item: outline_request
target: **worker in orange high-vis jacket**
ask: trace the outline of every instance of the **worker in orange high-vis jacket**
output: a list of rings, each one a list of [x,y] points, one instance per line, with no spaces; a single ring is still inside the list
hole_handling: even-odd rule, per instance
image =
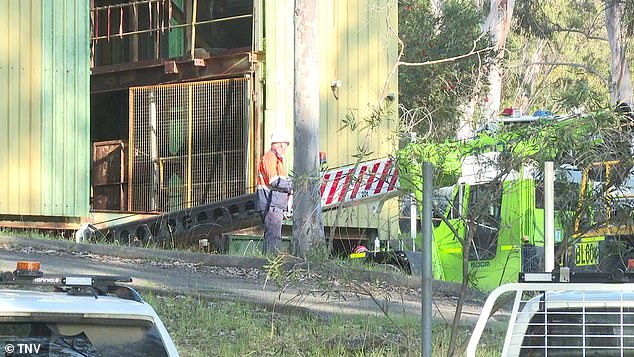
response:
[[[281,130],[275,130],[271,136],[271,148],[262,157],[259,164],[258,171],[256,194],[256,210],[261,214],[264,231],[263,254],[276,254],[279,252],[282,239],[281,234],[284,215],[288,210],[288,205],[289,197],[292,192],[292,185],[287,176],[287,172],[284,163],[283,157],[286,153],[290,144],[290,137],[287,131]]]

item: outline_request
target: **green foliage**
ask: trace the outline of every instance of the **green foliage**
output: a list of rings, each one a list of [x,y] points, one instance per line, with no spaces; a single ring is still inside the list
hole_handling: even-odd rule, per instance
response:
[[[339,132],[343,131],[347,131],[352,134],[357,134],[361,133],[365,136],[366,140],[362,140],[361,143],[357,144],[355,153],[350,155],[359,162],[374,154],[367,140],[373,136],[383,125],[392,120],[392,101],[386,101],[379,105],[370,105],[368,114],[360,118],[355,113],[358,111],[351,111],[345,115],[341,121],[341,125],[338,130]]]
[[[272,257],[267,257],[267,264],[263,266],[263,267],[267,274],[265,280],[274,282],[278,288],[282,288],[284,281],[285,274],[284,267],[285,256],[280,254]]]
[[[519,164],[531,162],[539,166],[548,161],[553,161],[556,166],[566,164],[581,168],[585,168],[593,163],[614,160],[631,161],[629,137],[628,129],[624,126],[625,118],[610,111],[601,111],[593,114],[572,117],[562,120],[546,119],[530,124],[515,125],[511,124],[502,125],[494,131],[484,131],[472,140],[464,142],[460,141],[426,142],[410,144],[399,152],[399,162],[405,172],[421,173],[420,164],[424,161],[432,162],[436,168],[446,174],[452,175],[455,179],[448,181],[454,183],[461,172],[461,161],[467,156],[494,151],[502,152],[508,159],[500,163],[519,167]],[[501,170],[505,172],[513,168],[502,167]]]
[[[356,115],[356,111],[352,111],[346,114],[342,120],[341,125],[338,130],[340,132],[346,130],[351,133],[360,132],[372,132],[377,130],[378,128],[392,117],[393,111],[391,108],[391,103],[389,101],[381,105],[375,106],[373,105],[369,107],[369,112],[365,117],[360,118]]]
[[[594,163],[614,160],[618,160],[626,162],[631,160],[628,136],[621,123],[622,117],[616,115],[610,111],[602,111],[580,117],[573,117],[560,122],[545,122],[536,126],[528,126],[518,131],[518,135],[531,140],[538,145],[536,151],[526,158],[532,160],[538,164],[542,164],[546,161],[553,161],[556,166],[567,164],[580,168],[584,168]]]
[[[4,228],[0,228],[0,235],[15,236],[32,238],[39,239],[58,239],[63,238],[61,235],[57,234],[53,231],[38,230],[32,229],[22,229]]]
[[[485,163],[500,173],[510,173],[524,167],[534,167],[537,175],[546,161],[552,161],[555,168],[565,167],[582,172],[588,168],[594,180],[608,181],[608,187],[590,187],[581,198],[579,182],[567,185],[565,180],[559,180],[555,186],[556,206],[559,222],[564,230],[565,237],[571,237],[576,234],[583,234],[601,224],[605,224],[605,212],[608,207],[612,208],[610,223],[616,226],[630,226],[634,212],[629,204],[616,206],[620,201],[612,200],[607,193],[625,182],[634,163],[631,153],[632,145],[630,141],[632,132],[627,123],[627,118],[609,111],[601,111],[590,115],[576,116],[561,120],[546,119],[530,124],[506,124],[491,132],[482,132],[475,138],[467,142],[447,141],[440,143],[422,143],[412,144],[400,151],[401,176],[405,183],[402,188],[411,191],[419,190],[420,184],[421,161],[430,161],[435,165],[434,188],[455,184],[462,172],[461,162],[465,157],[493,151],[500,153],[496,161]],[[596,163],[619,162],[611,166],[609,181],[603,167]],[[587,222],[577,227],[577,221]],[[536,175],[535,180],[544,179]],[[414,186],[408,187],[410,181]]]
[[[407,111],[417,108],[426,108],[428,115],[424,120],[419,119],[413,124],[413,130],[423,134],[431,128],[440,137],[453,137],[457,127],[459,114],[457,106],[472,95],[481,65],[488,60],[482,57],[472,56],[453,62],[413,67],[401,66],[399,70],[399,81],[400,103]],[[469,53],[472,49],[476,40],[481,37],[480,23],[483,22],[483,16],[474,7],[471,0],[445,0],[442,18],[435,19],[431,11],[429,1],[417,0],[399,0],[399,34],[404,44],[404,56],[403,61],[416,63],[449,58]],[[490,43],[485,37],[477,42],[476,50],[488,47]]]
[[[539,1],[519,1],[515,3],[514,16],[516,19],[517,33],[523,35],[534,36],[538,38],[550,38],[554,30],[553,25],[549,20],[544,8]]]
[[[569,112],[580,106],[593,109],[606,108],[608,105],[608,96],[604,89],[592,83],[586,76],[585,71],[579,71],[569,70],[568,72],[572,76],[563,76],[552,82],[552,87],[555,94],[552,98],[551,110],[555,112]]]
[[[401,189],[408,191],[420,190],[421,184],[422,162],[431,162],[434,166],[434,186],[439,187],[447,186],[455,184],[461,172],[462,144],[457,141],[446,141],[444,142],[429,142],[409,144],[398,153],[400,184]]]
[[[348,131],[353,132],[357,131],[359,125],[358,122],[357,118],[354,112],[351,112],[346,114],[342,120],[342,126],[337,131],[350,130]]]
[[[606,37],[604,5],[601,0],[565,0],[553,2],[541,1],[516,2],[514,17],[516,26],[507,40],[506,53],[507,63],[505,67],[502,107],[519,107],[523,101],[528,101],[527,114],[542,109],[559,114],[565,114],[578,110],[586,113],[599,111],[609,107],[609,66],[610,52]]]
[[[502,102],[501,107],[521,107],[527,115],[538,110],[546,110],[558,114],[568,114],[573,112],[590,113],[600,112],[609,108],[610,52],[605,24],[605,7],[616,3],[623,6],[622,24],[627,35],[625,41],[630,44],[634,27],[634,0],[567,0],[555,1],[537,0],[533,1],[516,1],[511,29],[504,51]],[[399,74],[400,101],[403,106],[402,117],[411,120],[415,131],[426,134],[429,128],[436,140],[452,137],[457,128],[460,105],[487,91],[486,86],[477,87],[477,80],[485,77],[487,65],[492,59],[488,57],[473,56],[454,62],[422,66],[401,66]],[[481,27],[485,15],[475,8],[472,1],[462,0],[443,1],[442,17],[435,18],[428,1],[416,0],[399,0],[399,32],[405,48],[403,62],[423,62],[447,58],[469,52],[474,40],[481,36]],[[485,36],[478,44],[478,49],[489,45]],[[625,57],[630,64],[634,58],[629,50]],[[489,6],[485,2],[482,8],[485,12]]]

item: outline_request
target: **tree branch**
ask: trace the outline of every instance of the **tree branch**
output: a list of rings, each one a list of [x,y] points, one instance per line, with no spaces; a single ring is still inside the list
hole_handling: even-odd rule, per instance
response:
[[[609,83],[607,79],[600,73],[596,70],[590,66],[585,64],[580,63],[562,62],[530,62],[532,63],[521,64],[513,66],[512,68],[532,66],[535,65],[563,66],[575,67],[584,69],[588,72],[596,76],[607,86]]]
[[[557,24],[553,24],[556,28],[555,27],[554,31],[559,32],[565,32],[578,33],[583,35],[588,39],[593,40],[608,41],[607,37],[594,36],[587,32],[585,32],[581,30],[568,28],[564,28]]]
[[[404,55],[405,44],[400,38],[394,28],[391,24],[388,16],[387,21],[388,30],[397,38],[400,50],[394,65],[388,74],[387,80],[385,82],[379,101],[386,95],[391,79],[397,71],[400,66],[423,66],[451,62],[468,57],[493,50],[495,47],[488,47],[480,50],[476,50],[478,42],[484,37],[485,33],[482,33],[478,38],[473,41],[472,49],[467,53],[453,57],[423,62],[409,62],[401,61],[401,59]]]
[[[444,58],[442,59],[423,62],[408,62],[400,61],[396,64],[403,66],[420,66],[431,65],[448,62],[453,62],[457,60],[472,56],[480,53],[489,51],[495,49],[492,47],[488,47],[483,49],[477,50],[472,50],[468,53],[449,58]]]

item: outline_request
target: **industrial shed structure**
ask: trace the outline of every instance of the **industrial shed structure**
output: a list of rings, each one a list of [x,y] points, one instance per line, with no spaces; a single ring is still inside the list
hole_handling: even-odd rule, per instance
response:
[[[0,226],[72,228],[83,222],[96,223],[124,216],[153,214],[238,196],[254,190],[256,162],[269,143],[266,139],[274,128],[284,126],[293,131],[293,0],[94,0],[18,1],[0,0],[0,85],[13,89],[0,95],[0,131],[6,138],[0,141]],[[319,1],[319,24],[321,115],[320,135],[322,150],[327,152],[330,168],[351,164],[366,133],[340,131],[341,120],[347,116],[365,118],[390,93],[397,93],[396,76],[389,76],[397,57],[397,23],[395,3],[388,0]],[[338,223],[350,229],[343,235],[394,234],[398,232],[397,202],[389,202],[378,215],[367,207],[347,208]],[[396,148],[397,102],[393,101],[391,120],[384,121],[381,129],[369,140],[373,158],[386,156]],[[324,222],[332,225],[333,218],[329,213]],[[292,147],[286,161],[292,166]]]

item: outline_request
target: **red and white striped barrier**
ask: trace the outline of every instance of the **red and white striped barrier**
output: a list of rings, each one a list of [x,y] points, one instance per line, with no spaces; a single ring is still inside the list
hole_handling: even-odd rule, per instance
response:
[[[334,208],[342,201],[344,206],[355,205],[367,200],[372,199],[376,200],[385,198],[389,194],[396,194],[399,185],[398,178],[398,171],[391,158],[386,158],[360,163],[356,168],[352,165],[331,170],[324,173],[320,191],[321,201],[323,209]]]

